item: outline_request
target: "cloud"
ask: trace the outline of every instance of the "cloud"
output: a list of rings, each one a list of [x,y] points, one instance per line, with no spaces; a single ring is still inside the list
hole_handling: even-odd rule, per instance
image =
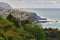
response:
[[[1,1],[9,3],[12,7],[17,8],[60,8],[60,0],[0,0]]]

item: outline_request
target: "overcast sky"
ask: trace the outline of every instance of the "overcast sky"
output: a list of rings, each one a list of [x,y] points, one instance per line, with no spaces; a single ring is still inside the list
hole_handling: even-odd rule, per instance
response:
[[[14,8],[60,8],[60,0],[0,0],[0,2],[4,2],[8,3]]]

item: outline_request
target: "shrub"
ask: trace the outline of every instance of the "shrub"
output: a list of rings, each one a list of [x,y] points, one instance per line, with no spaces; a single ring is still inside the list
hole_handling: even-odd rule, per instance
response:
[[[43,31],[41,27],[41,26],[34,24],[26,24],[25,28],[24,29],[33,35],[35,35],[33,36],[37,39],[35,40],[45,40],[45,36]]]
[[[4,40],[4,38],[0,37],[0,40]]]

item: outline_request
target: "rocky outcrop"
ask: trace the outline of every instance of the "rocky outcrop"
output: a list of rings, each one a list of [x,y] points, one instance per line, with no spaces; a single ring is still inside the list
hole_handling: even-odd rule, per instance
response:
[[[4,10],[0,10],[0,15],[4,17],[5,18],[11,13],[13,16],[21,20],[25,20],[30,17],[30,22],[34,23],[38,23],[36,22],[40,23],[39,19],[40,20],[47,20],[46,18],[42,18],[35,13],[33,12],[22,11],[18,9],[8,9],[10,10],[2,9]],[[45,23],[46,21],[43,22]]]
[[[46,18],[42,18],[35,13],[32,13],[31,18],[31,22],[36,23],[42,23],[38,20],[48,20]]]
[[[32,18],[30,20],[30,22],[34,23],[41,22],[39,20],[48,20],[46,18],[42,18],[35,13],[33,12],[22,11],[18,9],[13,9],[9,4],[2,2],[0,2],[0,16],[3,16],[5,18],[11,13],[13,16],[21,20],[24,20],[28,18],[28,17]],[[44,22],[45,22],[46,21],[44,21]]]

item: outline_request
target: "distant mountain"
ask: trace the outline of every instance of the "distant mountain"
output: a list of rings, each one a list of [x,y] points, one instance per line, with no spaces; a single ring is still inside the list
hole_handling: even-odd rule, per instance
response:
[[[12,8],[8,3],[0,2],[0,8],[8,9],[12,9]]]
[[[33,23],[39,22],[39,20],[48,20],[46,18],[42,18],[35,13],[33,12],[22,11],[18,9],[13,9],[9,4],[2,2],[0,2],[0,15],[4,17],[5,19],[10,13],[15,17],[21,19],[19,20],[24,20],[28,18],[29,17],[31,17],[31,20],[29,20]],[[6,11],[6,9],[7,9],[7,10]]]

